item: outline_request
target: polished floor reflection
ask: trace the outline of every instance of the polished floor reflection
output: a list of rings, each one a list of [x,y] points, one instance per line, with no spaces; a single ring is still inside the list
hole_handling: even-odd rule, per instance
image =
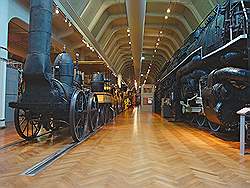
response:
[[[239,157],[239,143],[226,142],[205,132],[184,124],[168,122],[157,115],[145,112],[141,112],[137,109],[132,109],[125,112],[115,119],[116,121],[105,127],[94,136],[66,154],[50,166],[34,177],[21,176],[20,174],[25,170],[60,148],[67,144],[71,143],[71,139],[66,136],[68,131],[64,131],[63,136],[57,133],[53,135],[41,137],[38,141],[30,143],[21,143],[16,146],[0,150],[0,187],[23,187],[27,188],[40,187],[53,188],[58,187],[62,188],[67,187],[98,187],[113,188],[148,187],[184,187],[190,188],[197,187],[250,187],[250,156]],[[2,146],[19,139],[11,128],[0,131],[0,142]]]

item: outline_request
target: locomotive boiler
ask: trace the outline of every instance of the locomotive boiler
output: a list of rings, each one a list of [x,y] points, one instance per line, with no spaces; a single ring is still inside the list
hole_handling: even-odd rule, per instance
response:
[[[30,15],[29,38],[29,42],[28,53],[23,72],[23,86],[24,90],[21,94],[17,102],[10,102],[10,107],[15,108],[15,126],[17,131],[20,136],[27,140],[35,138],[39,133],[42,127],[48,130],[52,130],[69,125],[72,137],[74,141],[80,141],[90,133],[96,130],[99,125],[98,120],[99,114],[98,101],[97,96],[88,90],[83,88],[83,82],[82,73],[78,70],[78,66],[74,64],[72,58],[65,50],[57,56],[53,65],[51,67],[50,58],[51,34],[52,27],[51,25],[52,19],[52,0],[30,0]]]
[[[188,121],[194,121],[200,126],[208,125],[213,131],[234,131],[239,129],[239,118],[236,113],[240,109],[250,104],[250,59],[249,61],[250,49],[249,36],[250,0],[230,0],[221,5],[217,5],[208,16],[198,27],[185,41],[183,45],[164,66],[159,77],[157,78],[155,97],[156,106],[160,106],[162,99],[168,100],[171,107],[171,115],[175,120]],[[160,112],[159,107],[155,111]]]

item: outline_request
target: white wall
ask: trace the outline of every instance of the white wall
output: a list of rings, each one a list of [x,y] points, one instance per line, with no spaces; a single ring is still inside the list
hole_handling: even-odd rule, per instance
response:
[[[13,18],[20,18],[18,19],[25,21],[23,22],[29,23],[29,10],[18,0],[1,0],[0,3],[0,26],[1,24],[0,31],[0,46],[6,48],[7,48],[8,44],[8,25],[9,21]],[[8,58],[8,56],[7,52],[1,49],[0,50],[0,59],[1,57],[0,64],[0,128],[5,126],[5,120],[6,116],[5,112],[6,98],[5,99],[6,91],[6,62],[7,61],[3,60]]]

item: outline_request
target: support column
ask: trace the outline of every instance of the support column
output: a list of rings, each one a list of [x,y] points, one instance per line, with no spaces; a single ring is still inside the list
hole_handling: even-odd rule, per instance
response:
[[[5,104],[6,86],[6,60],[8,56],[8,54],[6,50],[0,49],[0,128],[4,128],[6,126],[5,123]],[[9,0],[1,0],[0,13],[1,11],[0,18],[0,25],[1,23],[0,32],[0,47],[7,48],[8,40],[8,8]]]

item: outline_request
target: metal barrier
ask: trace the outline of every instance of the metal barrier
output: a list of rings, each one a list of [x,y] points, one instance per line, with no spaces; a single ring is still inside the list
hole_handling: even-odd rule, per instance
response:
[[[240,155],[245,155],[245,141],[246,135],[245,135],[247,123],[246,122],[246,117],[250,117],[250,108],[244,108],[240,110],[236,113],[240,115]]]
[[[4,128],[6,127],[5,122],[5,92],[1,90],[4,90],[5,86],[5,80],[6,79],[2,79],[2,77],[4,78],[6,73],[6,65],[8,61],[6,58],[2,57],[1,58],[2,53],[2,50],[7,51],[7,49],[3,47],[0,46],[0,72],[1,77],[0,84],[0,128]]]

